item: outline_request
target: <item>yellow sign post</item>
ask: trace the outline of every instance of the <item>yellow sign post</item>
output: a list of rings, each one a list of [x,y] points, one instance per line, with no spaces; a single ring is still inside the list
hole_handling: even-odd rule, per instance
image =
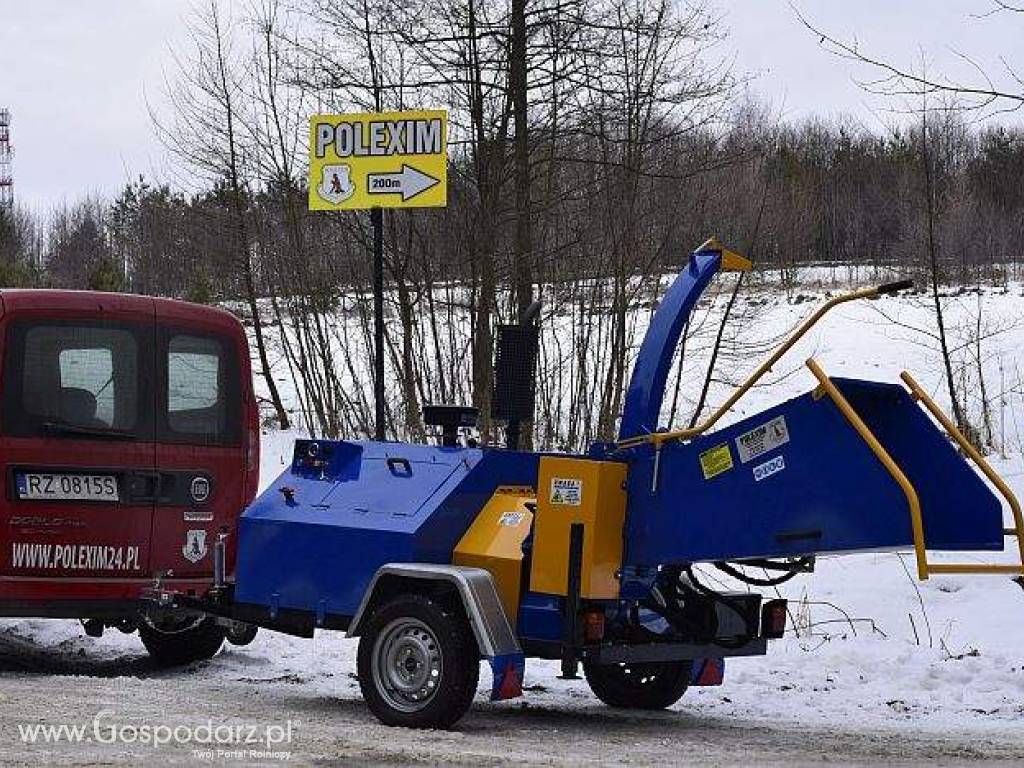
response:
[[[444,207],[447,203],[447,111],[428,110],[340,115],[315,115],[310,119],[309,164],[309,208],[313,210],[361,210],[379,208]]]
[[[340,115],[314,115],[310,120],[309,151],[309,209],[314,210],[369,210],[373,237],[374,354],[375,440],[385,440],[384,334],[383,305],[383,208],[445,207],[447,203],[447,113],[441,109]]]

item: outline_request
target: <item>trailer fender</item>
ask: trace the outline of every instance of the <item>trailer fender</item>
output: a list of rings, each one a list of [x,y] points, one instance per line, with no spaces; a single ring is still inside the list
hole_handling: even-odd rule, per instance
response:
[[[488,660],[493,672],[492,701],[521,696],[521,686],[525,664],[525,658],[502,605],[497,588],[490,573],[482,568],[428,563],[389,563],[380,567],[375,573],[347,630],[347,637],[359,636],[364,625],[376,606],[384,599],[404,591],[416,591],[430,583],[450,585],[458,596],[474,634],[481,655]]]

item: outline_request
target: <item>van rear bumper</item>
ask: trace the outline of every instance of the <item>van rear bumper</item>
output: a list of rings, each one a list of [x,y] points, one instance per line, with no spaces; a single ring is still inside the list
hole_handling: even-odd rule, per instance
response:
[[[137,613],[143,605],[142,598],[144,591],[153,587],[153,579],[99,579],[0,577],[0,617],[78,618],[117,618]],[[189,595],[202,596],[210,589],[212,579],[208,578],[169,580],[164,582],[164,587]]]

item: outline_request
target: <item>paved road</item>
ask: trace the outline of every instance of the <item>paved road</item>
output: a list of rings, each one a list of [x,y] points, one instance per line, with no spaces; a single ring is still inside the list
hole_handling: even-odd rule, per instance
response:
[[[251,677],[235,668],[228,677],[202,665],[173,674],[153,669],[143,655],[131,654],[96,660],[71,652],[64,655],[8,639],[0,643],[0,765],[212,764],[271,764],[286,751],[289,765],[331,764],[558,764],[562,765],[779,764],[794,766],[829,761],[860,764],[958,764],[986,759],[1024,763],[1024,747],[1017,736],[948,733],[941,736],[908,737],[905,731],[861,733],[841,728],[808,730],[676,712],[636,715],[619,713],[593,704],[581,691],[579,702],[546,701],[542,691],[531,696],[531,702],[495,705],[479,701],[457,731],[443,733],[384,728],[371,717],[359,698],[357,684],[347,671],[336,673],[333,697],[287,675],[266,678],[267,670],[254,670]],[[66,737],[55,743],[25,743],[21,729],[34,724],[63,724],[84,726],[83,741],[74,743]],[[205,746],[201,740],[236,738],[238,734],[261,742]],[[158,726],[171,742],[155,745]],[[278,743],[268,746],[262,741],[270,734]],[[224,726],[242,726],[229,735]],[[202,731],[211,724],[220,731]]]

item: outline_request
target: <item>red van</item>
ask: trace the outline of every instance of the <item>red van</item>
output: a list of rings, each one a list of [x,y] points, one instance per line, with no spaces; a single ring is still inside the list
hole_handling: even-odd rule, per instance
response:
[[[214,542],[226,533],[226,569],[233,571],[236,520],[256,492],[259,468],[259,432],[246,335],[237,318],[223,310],[172,300],[130,295],[56,290],[1,290],[0,295],[0,443],[4,489],[0,503],[0,616],[79,618],[90,635],[100,635],[106,626],[139,633],[148,651],[159,663],[176,664],[214,656],[225,638],[244,643],[255,632],[244,625],[218,624],[204,617],[144,612],[140,596],[159,577],[169,586],[199,595],[212,583]]]

